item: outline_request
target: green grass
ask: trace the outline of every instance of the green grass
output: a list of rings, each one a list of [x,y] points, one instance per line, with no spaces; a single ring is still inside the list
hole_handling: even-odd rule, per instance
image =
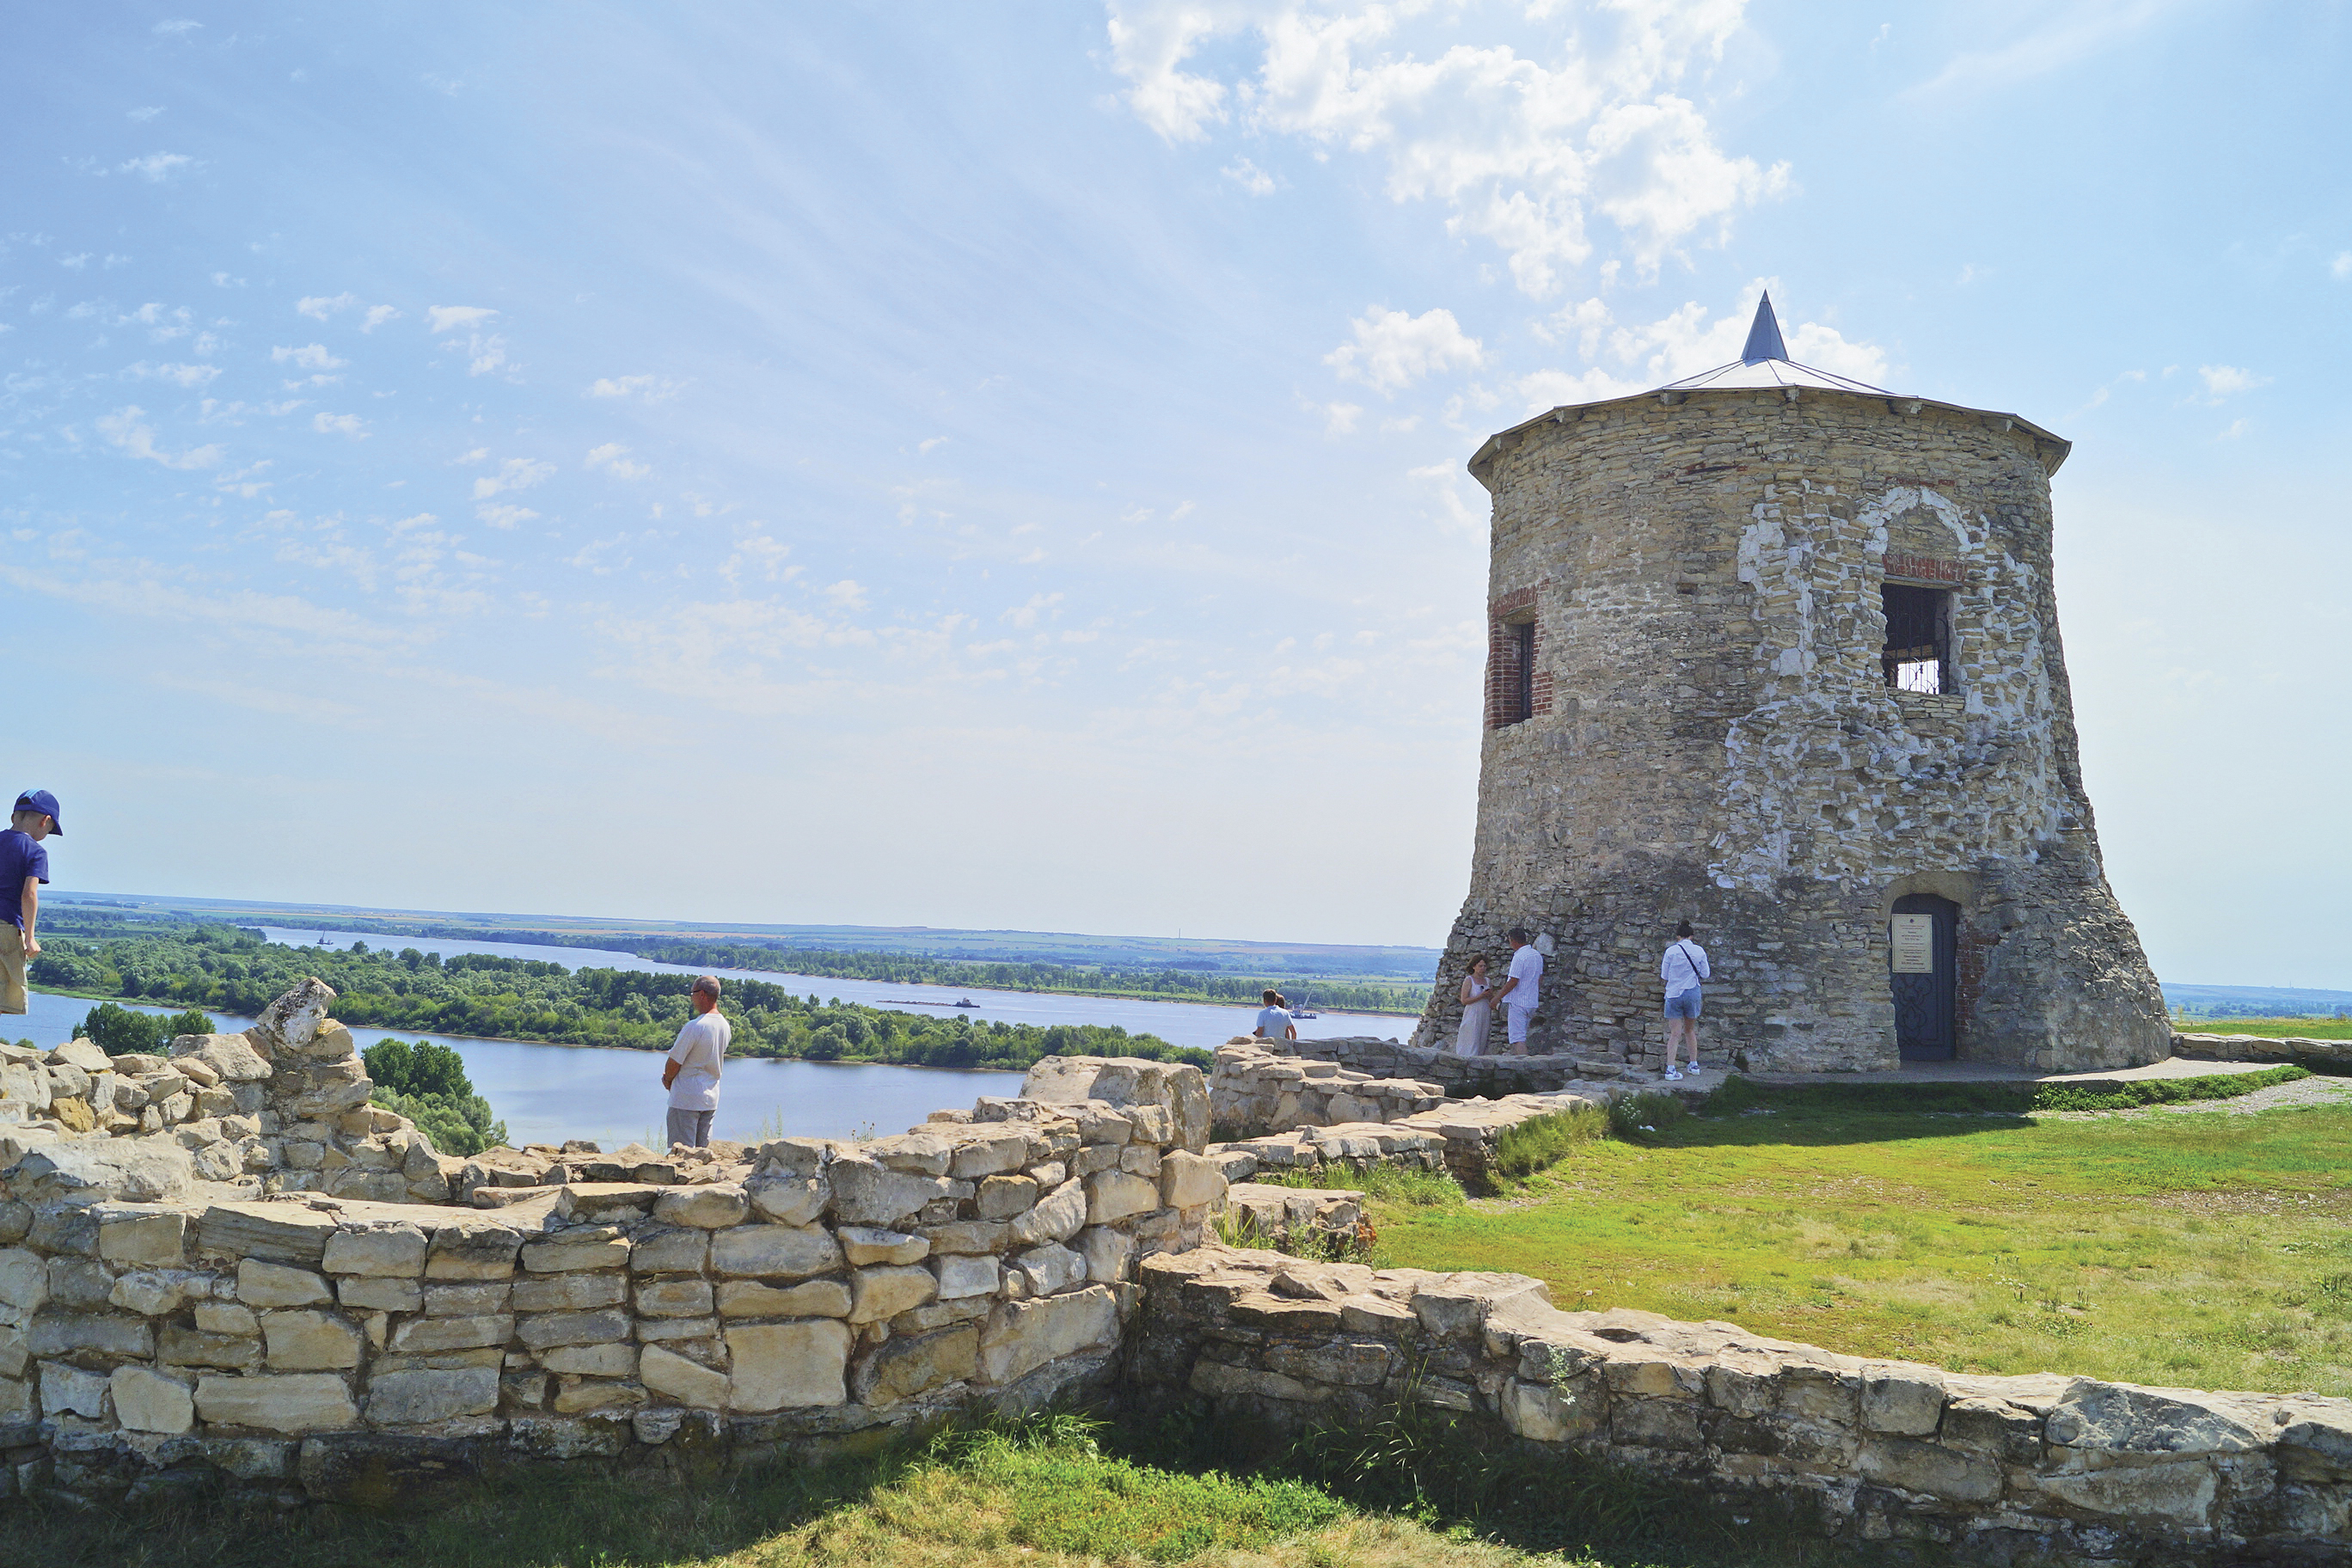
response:
[[[2084,1120],[1892,1105],[1918,1094],[1855,1085],[1764,1090],[1749,1087],[1717,1098],[1706,1113],[1629,1141],[1588,1140],[1503,1197],[1444,1208],[1373,1203],[1382,1253],[1400,1267],[1519,1271],[1545,1279],[1563,1308],[1643,1308],[1687,1320],[1729,1320],[1756,1331],[1857,1354],[1895,1356],[1986,1373],[2063,1372],[2163,1384],[2352,1394],[2352,1106],[2328,1105],[2240,1114],[2153,1111]]]
[[[1492,1165],[1504,1177],[1522,1178],[1557,1163],[1583,1144],[1609,1133],[1610,1114],[1591,1107],[1579,1107],[1572,1110],[1538,1116],[1504,1130],[1498,1136]]]
[[[1848,1563],[1850,1556],[1801,1544],[1728,1552],[1729,1521],[1669,1499],[1652,1483],[1582,1468],[1570,1488],[1528,1489],[1526,1456],[1486,1454],[1420,1423],[1401,1441],[1381,1426],[1356,1444],[1335,1438],[1313,1447],[1173,1412],[1148,1441],[1118,1442],[1097,1423],[1066,1415],[941,1436],[921,1446],[730,1474],[712,1468],[680,1481],[611,1475],[589,1465],[511,1471],[471,1491],[380,1514],[330,1509],[236,1511],[194,1501],[140,1510],[0,1503],[0,1556],[13,1568],[1079,1568],[1083,1565],[1199,1563],[1235,1568],[1725,1568],[1735,1564]],[[1578,1540],[1604,1525],[1611,1543],[1535,1557],[1509,1542],[1526,1536]],[[1201,1464],[1169,1458],[1169,1430],[1213,1456]],[[1349,1493],[1406,1501],[1401,1510],[1354,1500]],[[1241,1478],[1223,1470],[1247,1464],[1265,1472]]]
[[[2107,1110],[2233,1098],[2313,1076],[2303,1067],[2286,1065],[2249,1073],[2204,1075],[2191,1078],[2065,1082],[1969,1082],[1933,1084],[1825,1082],[1803,1085],[1761,1085],[1742,1078],[1730,1079],[1708,1099],[1710,1115],[1735,1114],[1755,1107],[1825,1114],[1932,1112],[2021,1115],[2038,1110]],[[1612,1128],[1624,1136],[1628,1120],[1643,1120],[1622,1109],[1612,1109]],[[1633,1100],[1647,1104],[1668,1097],[1645,1094]]]
[[[2241,1034],[2276,1037],[2285,1037],[2338,1040],[2352,1039],[2352,1019],[2337,1018],[2175,1018],[2175,1027],[2183,1033]]]
[[[1363,1192],[1367,1197],[1416,1206],[1456,1205],[1465,1201],[1465,1194],[1453,1176],[1445,1172],[1381,1165],[1348,1165],[1343,1163],[1310,1170],[1260,1174],[1250,1179],[1261,1184],[1313,1190],[1351,1190]]]

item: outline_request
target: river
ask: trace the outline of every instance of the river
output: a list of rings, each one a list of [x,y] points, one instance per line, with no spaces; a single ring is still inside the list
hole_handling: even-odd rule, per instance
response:
[[[491,1040],[352,1026],[362,1049],[388,1037],[434,1039],[460,1052],[474,1087],[504,1121],[513,1144],[589,1138],[610,1147],[633,1139],[658,1147],[666,1105],[657,1055],[640,1051]],[[729,1062],[714,1136],[745,1141],[784,1135],[845,1137],[870,1131],[889,1134],[920,1123],[932,1110],[968,1107],[978,1095],[1017,1095],[1023,1075],[1012,1072],[746,1058]],[[975,1017],[1018,1023],[1114,1025],[1181,1045],[1210,1048],[1252,1027],[1252,1011],[1198,1004],[930,986],[757,971],[727,971],[832,999],[944,1016],[960,998],[978,1003]],[[604,950],[402,938],[397,942],[442,954],[492,953],[583,966],[691,973],[693,969]],[[0,1037],[26,1037],[47,1047],[63,1041],[94,1003],[36,991],[21,1022],[0,1021]],[[1412,1021],[1393,1016],[1327,1013],[1297,1024],[1301,1037],[1401,1034]],[[270,940],[298,946],[386,941],[362,933],[263,927]],[[241,1030],[253,1020],[214,1014],[223,1030]],[[180,1009],[125,1003],[142,1012],[169,1014]]]

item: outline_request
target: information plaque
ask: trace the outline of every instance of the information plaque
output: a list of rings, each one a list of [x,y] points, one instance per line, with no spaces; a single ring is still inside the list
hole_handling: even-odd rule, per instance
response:
[[[1892,918],[1893,972],[1898,973],[1932,973],[1934,970],[1934,916],[1927,913],[1895,913]]]

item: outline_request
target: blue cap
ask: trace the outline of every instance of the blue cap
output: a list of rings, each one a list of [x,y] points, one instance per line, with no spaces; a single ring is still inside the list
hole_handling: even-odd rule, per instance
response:
[[[58,820],[58,805],[54,794],[46,790],[36,790],[24,793],[17,797],[13,810],[16,812],[37,811],[48,816],[52,821],[52,831],[62,836],[62,826]]]

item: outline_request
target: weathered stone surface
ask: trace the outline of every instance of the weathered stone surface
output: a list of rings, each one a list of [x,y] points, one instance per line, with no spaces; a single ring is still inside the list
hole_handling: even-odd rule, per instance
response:
[[[198,1379],[194,1398],[198,1418],[207,1423],[288,1434],[335,1429],[357,1425],[360,1414],[343,1378],[330,1373],[295,1373],[233,1376],[209,1373]]]
[[[267,1350],[268,1363],[272,1371],[309,1371],[352,1368],[359,1366],[362,1339],[358,1329],[339,1316],[320,1310],[267,1310],[259,1318]]]
[[[844,1267],[843,1252],[832,1234],[818,1226],[741,1226],[712,1234],[710,1266],[715,1272],[728,1276],[796,1279],[833,1272]]]
[[[34,1203],[92,1204],[111,1201],[143,1204],[175,1201],[186,1195],[194,1170],[189,1152],[167,1137],[99,1139],[43,1143],[29,1151],[13,1166],[12,1189],[19,1197]]]
[[[274,1000],[264,1010],[247,1037],[257,1048],[275,1060],[283,1053],[301,1054],[314,1043],[336,995],[332,989],[315,977],[310,977]]]
[[[1870,1431],[1900,1436],[1927,1436],[1935,1434],[1940,1423],[1946,1394],[1942,1378],[1923,1374],[1915,1367],[1867,1373],[1864,1382],[1860,1408],[1863,1426]]]
[[[1005,1384],[1055,1359],[1112,1345],[1118,1335],[1118,1313],[1110,1288],[1092,1285],[1065,1294],[1036,1300],[1000,1303],[981,1333],[980,1379],[991,1384]]]
[[[247,1306],[258,1309],[295,1308],[332,1302],[335,1293],[323,1277],[309,1270],[248,1258],[238,1265],[236,1276],[236,1298]]]
[[[851,1310],[851,1296],[847,1284],[836,1279],[814,1279],[783,1289],[751,1280],[730,1280],[719,1284],[716,1294],[717,1313],[722,1318],[744,1319],[760,1318],[846,1317]]]
[[[1066,1242],[1088,1223],[1089,1203],[1084,1182],[1076,1179],[1064,1183],[1030,1210],[1013,1218],[1009,1225],[1010,1245],[1025,1248],[1045,1242]]]
[[[256,1323],[247,1332],[226,1332],[167,1322],[162,1330],[156,1346],[156,1360],[165,1365],[213,1367],[232,1370],[258,1368],[264,1351]]]
[[[1220,1163],[1197,1154],[1178,1151],[1163,1157],[1160,1165],[1160,1204],[1165,1207],[1188,1208],[1213,1204],[1223,1196],[1227,1184]]]
[[[954,1178],[971,1180],[1018,1171],[1027,1163],[1027,1135],[1016,1132],[975,1132],[958,1139],[946,1173]]]
[[[910,1264],[922,1260],[929,1252],[930,1242],[920,1237],[873,1227],[843,1226],[837,1233],[844,1252],[851,1265]]]
[[[144,1359],[153,1352],[153,1337],[149,1324],[142,1319],[108,1312],[65,1312],[53,1306],[32,1319],[26,1338],[31,1354],[39,1358],[71,1356],[86,1352],[99,1355]]]
[[[443,1226],[435,1231],[424,1270],[427,1279],[446,1280],[506,1280],[513,1276],[522,1238],[521,1233],[495,1222],[468,1220]]]
[[[575,1384],[568,1382],[559,1388],[551,1402],[552,1408],[559,1414],[572,1415],[596,1411],[628,1411],[645,1404],[649,1396],[642,1384],[635,1382],[612,1382],[602,1380],[590,1380]]]
[[[323,1245],[321,1263],[327,1274],[415,1278],[423,1273],[428,1243],[423,1230],[414,1225],[389,1222],[339,1228]]]
[[[845,1374],[850,1340],[849,1330],[838,1321],[819,1320],[779,1324],[748,1324],[728,1328],[724,1335],[732,1366],[730,1409],[748,1413],[836,1405],[846,1402]]]
[[[342,1279],[338,1284],[338,1300],[344,1308],[361,1310],[414,1312],[424,1309],[424,1289],[420,1280],[381,1277],[355,1276]]]
[[[2000,1468],[1991,1461],[1930,1444],[1885,1436],[1863,1442],[1856,1462],[1858,1471],[1869,1480],[1955,1501],[1981,1502],[1995,1500],[2001,1495]]]
[[[515,1318],[502,1314],[479,1317],[415,1319],[397,1325],[390,1336],[389,1348],[396,1352],[447,1352],[503,1345],[515,1336]]]
[[[451,1283],[427,1283],[424,1288],[424,1308],[428,1316],[440,1317],[480,1316],[505,1313],[511,1309],[512,1287],[505,1280]]]
[[[861,1323],[885,1320],[933,1300],[939,1285],[930,1269],[918,1266],[883,1266],[856,1270],[851,1277],[852,1305],[849,1321]]]
[[[840,1224],[892,1226],[916,1214],[927,1204],[938,1198],[959,1195],[957,1186],[948,1179],[899,1171],[861,1154],[844,1152],[826,1169],[832,1190],[834,1216]]]
[[[320,1266],[327,1241],[339,1228],[334,1216],[292,1204],[237,1203],[209,1205],[197,1223],[199,1252],[314,1268]]]
[[[948,1300],[995,1295],[1002,1284],[1002,1267],[995,1257],[974,1255],[950,1255],[933,1259],[933,1267],[938,1281],[938,1298]]]
[[[498,1405],[500,1374],[495,1366],[441,1369],[421,1369],[375,1374],[369,1383],[365,1415],[371,1426],[416,1426],[491,1414]]]
[[[1064,1246],[1049,1243],[1016,1255],[1010,1261],[1025,1274],[1030,1294],[1037,1296],[1050,1295],[1085,1281],[1087,1276],[1087,1264],[1078,1253]]]
[[[2268,1439],[2222,1411],[2148,1390],[2079,1378],[2070,1384],[2045,1420],[2045,1434],[2052,1444],[2080,1449],[2130,1454],[2240,1453],[2261,1448]]]
[[[858,1402],[877,1405],[888,1405],[972,1376],[978,1366],[979,1333],[976,1324],[967,1323],[929,1333],[894,1337],[862,1360],[853,1381]]]
[[[0,1306],[27,1317],[47,1300],[47,1258],[27,1248],[0,1248]]]
[[[786,1174],[757,1177],[744,1185],[751,1207],[768,1221],[795,1226],[810,1225],[818,1219],[831,1197],[830,1184],[815,1176]]]
[[[1125,1172],[1113,1170],[1097,1173],[1086,1178],[1087,1203],[1086,1224],[1103,1225],[1152,1210],[1160,1206],[1160,1188],[1156,1182]]]
[[[709,1263],[711,1242],[710,1233],[693,1228],[682,1227],[674,1229],[650,1232],[636,1238],[629,1253],[629,1266],[633,1273],[699,1273]]]
[[[520,1249],[520,1261],[524,1271],[533,1274],[559,1274],[621,1268],[631,1262],[632,1246],[626,1236],[616,1235],[577,1239],[560,1237],[526,1242]],[[698,1268],[707,1241],[698,1237],[680,1243],[683,1251],[696,1255],[686,1268]]]
[[[635,1376],[639,1349],[633,1344],[616,1343],[563,1346],[547,1350],[541,1353],[541,1364],[549,1372],[560,1374],[629,1378]]]
[[[108,1262],[134,1267],[179,1268],[184,1263],[188,1216],[184,1209],[162,1205],[100,1204],[92,1208],[100,1226],[98,1247],[100,1258]]]
[[[525,1313],[583,1310],[620,1305],[625,1299],[625,1277],[617,1272],[581,1272],[523,1278],[514,1282],[509,1300],[514,1311]]]
[[[516,1320],[515,1334],[527,1347],[537,1350],[558,1346],[611,1342],[627,1339],[632,1324],[627,1313],[616,1309],[599,1310],[530,1315]]]
[[[195,1422],[192,1384],[143,1366],[127,1365],[115,1369],[108,1381],[117,1419],[126,1430],[161,1434],[178,1434],[189,1431]]]
[[[669,1318],[707,1316],[713,1311],[713,1293],[710,1282],[697,1279],[666,1279],[640,1283],[635,1290],[635,1310],[640,1317]]]
[[[675,1189],[663,1194],[654,1204],[654,1217],[660,1223],[714,1230],[740,1224],[750,1210],[744,1188],[728,1184]]]
[[[639,1377],[646,1390],[697,1408],[721,1410],[728,1407],[730,1384],[728,1376],[654,1344],[641,1351]]]
[[[274,1070],[245,1035],[179,1036],[170,1045],[171,1053],[184,1072],[190,1064],[200,1062],[224,1083],[260,1083],[271,1078]]]
[[[1024,1081],[1023,1098],[1059,1106],[1097,1101],[1122,1108],[1152,1107],[1167,1112],[1175,1142],[1185,1150],[1199,1153],[1205,1146],[1211,1124],[1206,1080],[1198,1068],[1188,1065],[1158,1063],[1142,1059],[1047,1057],[1031,1068]]]
[[[1133,1237],[1115,1227],[1093,1226],[1080,1232],[1077,1247],[1085,1261],[1087,1278],[1096,1283],[1115,1283],[1131,1277],[1135,1246]]]
[[[982,1220],[1008,1219],[1033,1207],[1038,1196],[1038,1184],[1026,1175],[995,1175],[980,1180],[975,1199],[975,1213]]]
[[[80,1368],[63,1362],[43,1362],[39,1371],[40,1401],[43,1411],[52,1416],[71,1413],[97,1422],[106,1417],[110,1379],[106,1374]]]

